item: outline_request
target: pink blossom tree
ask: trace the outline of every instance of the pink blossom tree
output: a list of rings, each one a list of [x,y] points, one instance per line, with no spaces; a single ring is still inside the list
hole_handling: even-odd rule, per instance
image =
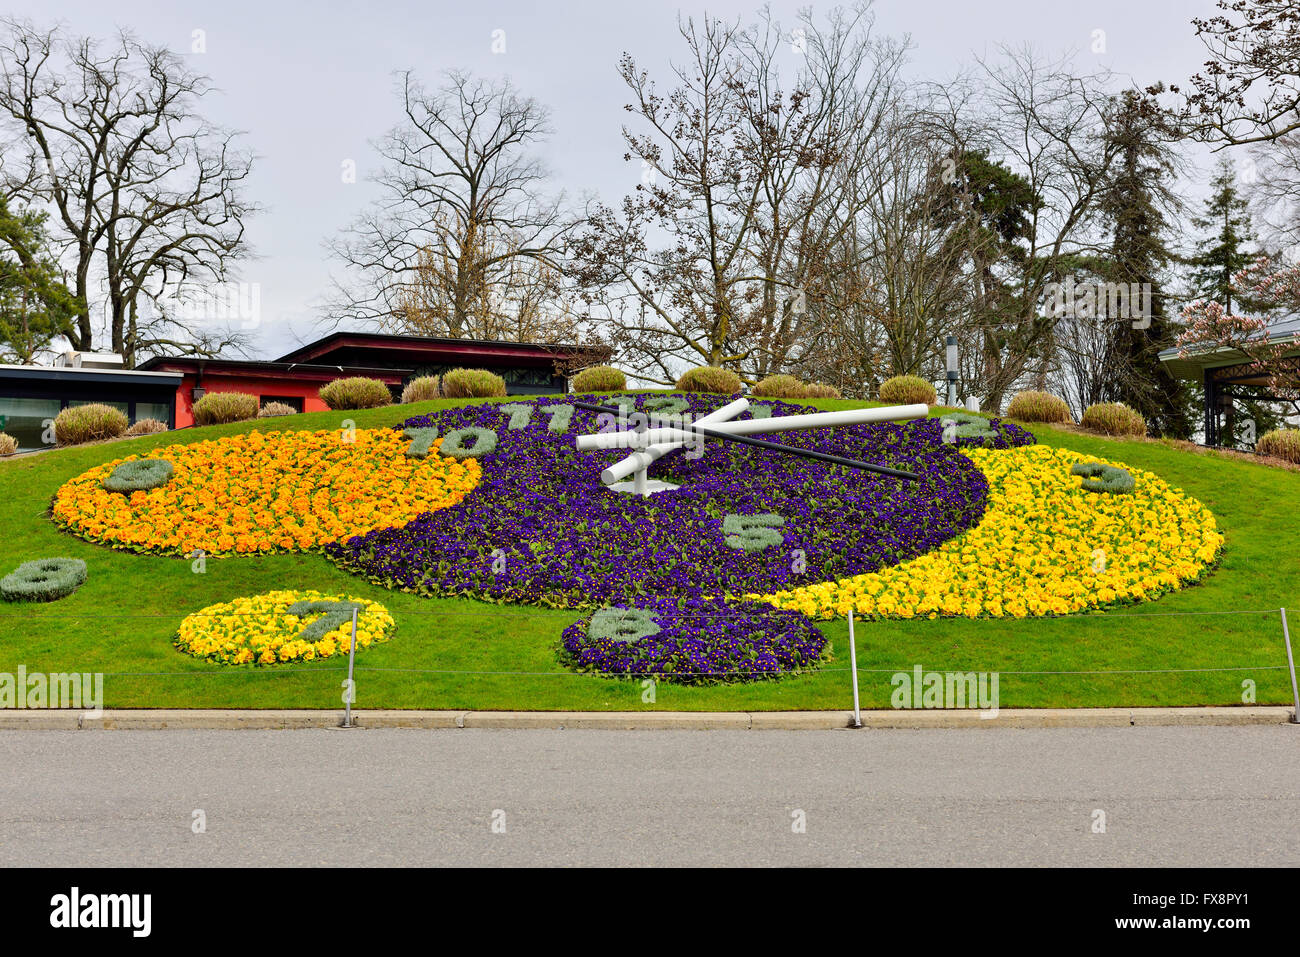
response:
[[[1242,364],[1267,377],[1269,388],[1277,397],[1300,407],[1300,357],[1286,354],[1296,349],[1271,338],[1269,319],[1232,314],[1218,301],[1198,299],[1186,304],[1181,313],[1184,328],[1176,342],[1181,357],[1187,359],[1208,349],[1231,349],[1243,354]],[[1269,310],[1281,310],[1300,316],[1300,265],[1279,264],[1265,257],[1261,257],[1232,276],[1233,293],[1243,301],[1259,303]]]

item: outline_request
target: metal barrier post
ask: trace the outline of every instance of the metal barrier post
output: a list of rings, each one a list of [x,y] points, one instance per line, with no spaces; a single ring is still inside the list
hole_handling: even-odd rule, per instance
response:
[[[1293,700],[1295,707],[1291,720],[1292,723],[1300,723],[1300,688],[1298,690],[1295,666],[1290,638],[1286,609],[1281,607],[1280,612],[1285,641],[1293,693]]]
[[[351,640],[349,656],[347,686],[347,693],[345,699],[345,713],[343,727],[348,728],[353,727],[351,716],[352,703],[355,696],[354,666],[357,637],[358,608],[354,605],[352,615]]]
[[[850,648],[854,711],[854,727],[861,728],[862,724],[860,714],[860,708],[858,678],[857,668],[853,613],[850,609],[848,616],[848,624]]]

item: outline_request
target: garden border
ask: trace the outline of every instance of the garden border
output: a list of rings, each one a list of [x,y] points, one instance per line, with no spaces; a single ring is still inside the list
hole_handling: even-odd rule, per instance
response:
[[[371,710],[353,711],[354,728],[464,729],[533,730],[853,730],[853,711],[742,712],[618,712],[415,710]],[[1296,723],[1293,706],[1213,706],[1200,707],[1000,709],[994,717],[981,710],[874,710],[861,713],[864,729],[946,729],[969,728],[1012,729],[1106,727],[1283,725]],[[106,710],[98,714],[75,710],[0,709],[0,731],[72,730],[261,730],[342,729],[343,713],[334,709],[310,710],[178,710],[168,709]]]

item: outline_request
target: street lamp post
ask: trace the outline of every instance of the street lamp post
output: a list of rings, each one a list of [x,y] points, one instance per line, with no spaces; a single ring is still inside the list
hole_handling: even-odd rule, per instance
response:
[[[950,407],[956,406],[956,385],[959,377],[958,368],[957,340],[955,336],[950,335],[946,337],[947,400],[946,404]]]

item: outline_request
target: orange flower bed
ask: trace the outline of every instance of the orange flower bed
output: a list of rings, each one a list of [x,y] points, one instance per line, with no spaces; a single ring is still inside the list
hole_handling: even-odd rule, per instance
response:
[[[459,503],[480,481],[481,469],[474,459],[410,458],[404,454],[412,441],[393,428],[346,431],[256,432],[154,450],[146,457],[169,460],[175,469],[172,479],[160,487],[126,494],[107,491],[102,483],[117,465],[140,456],[116,459],[85,472],[61,486],[54,498],[52,516],[59,525],[89,540],[132,551],[190,555],[199,550],[209,555],[261,554],[312,549],[381,528],[405,525],[418,515]]]

